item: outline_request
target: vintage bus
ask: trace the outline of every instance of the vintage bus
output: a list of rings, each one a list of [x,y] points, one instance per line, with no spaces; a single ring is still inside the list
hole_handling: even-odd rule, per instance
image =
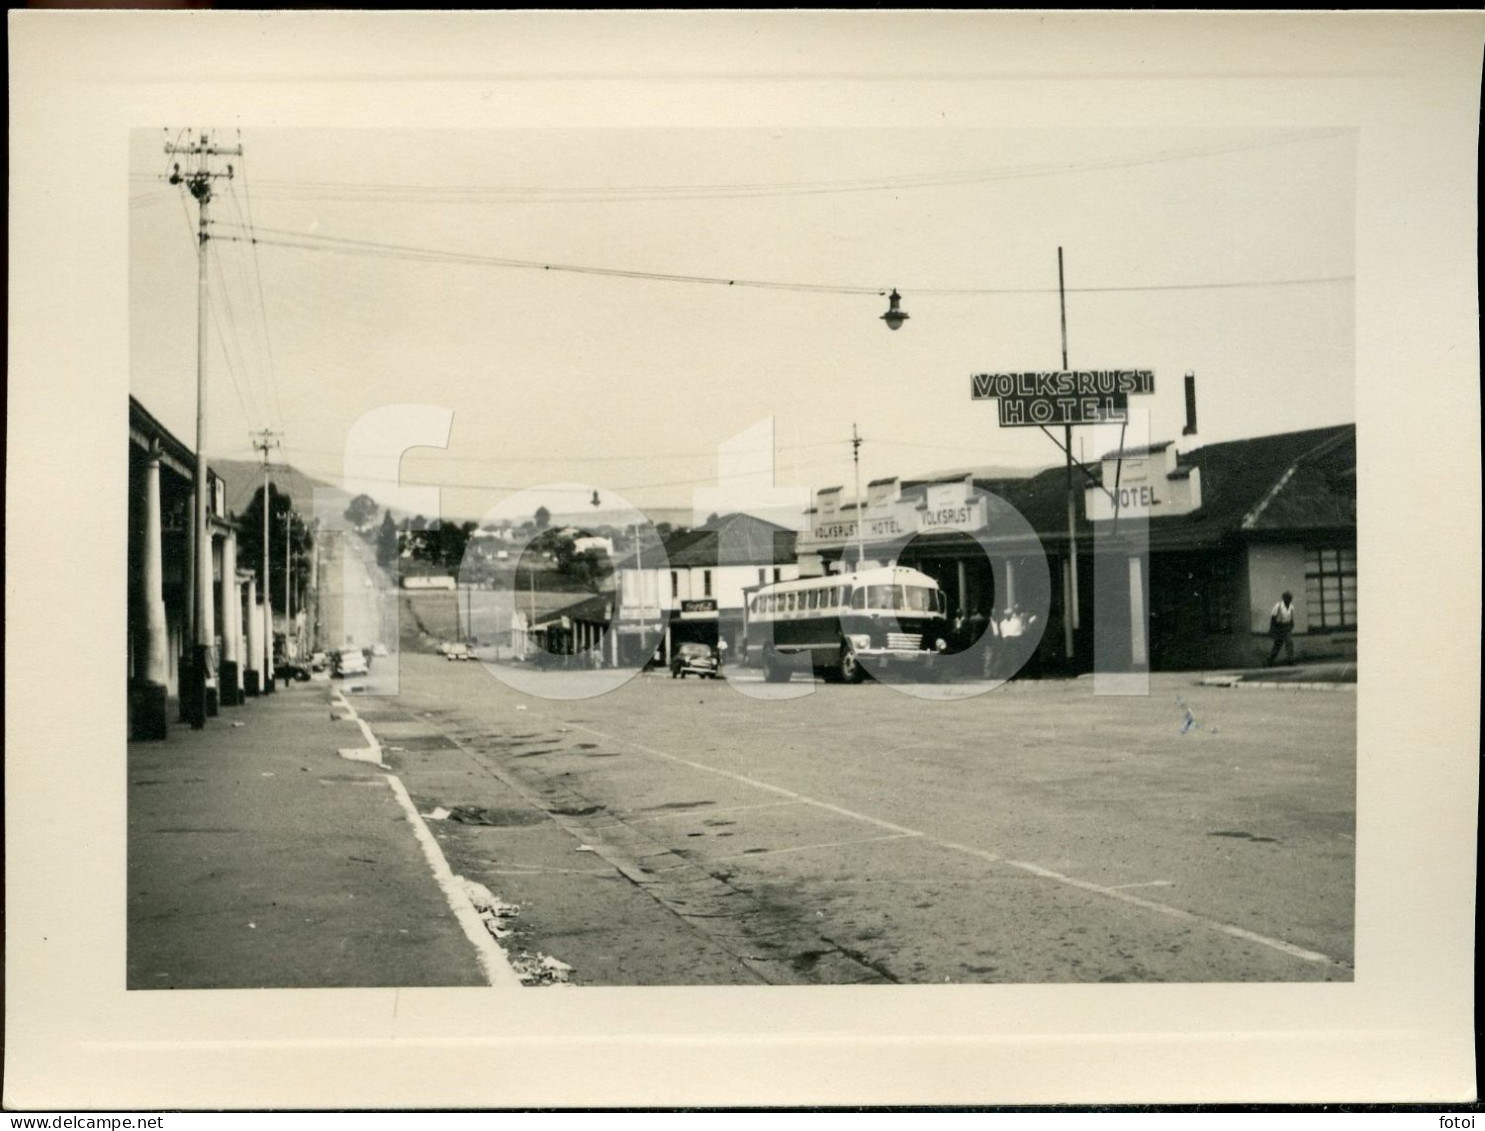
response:
[[[864,677],[863,659],[875,670],[912,665],[926,669],[947,647],[945,632],[946,599],[934,579],[914,569],[893,566],[768,584],[745,592],[745,662],[760,662],[767,682],[784,682],[806,662],[828,679],[857,683]]]

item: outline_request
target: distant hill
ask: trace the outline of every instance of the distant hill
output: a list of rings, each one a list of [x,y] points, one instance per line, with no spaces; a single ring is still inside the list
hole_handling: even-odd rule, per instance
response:
[[[209,463],[226,484],[226,506],[230,512],[241,515],[263,483],[262,463],[256,461],[214,458]],[[291,499],[295,510],[302,514],[312,513],[313,492],[316,487],[327,488],[331,485],[322,480],[309,476],[290,465],[270,464],[270,476],[276,491],[286,492]]]
[[[1001,465],[962,465],[944,470],[902,476],[905,479],[918,481],[946,479],[971,474],[974,478],[984,480],[1007,479],[1029,479],[1055,465],[1047,464],[1030,467]]]

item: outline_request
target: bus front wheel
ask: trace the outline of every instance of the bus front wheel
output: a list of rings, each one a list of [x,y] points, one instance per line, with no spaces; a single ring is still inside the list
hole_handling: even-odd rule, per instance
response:
[[[856,656],[853,647],[848,643],[843,643],[841,647],[839,666],[839,677],[843,682],[853,684],[860,683],[864,678],[865,673],[859,660]]]

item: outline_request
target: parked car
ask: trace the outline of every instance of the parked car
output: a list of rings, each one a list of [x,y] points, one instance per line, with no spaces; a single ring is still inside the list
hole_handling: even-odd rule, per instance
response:
[[[275,665],[274,674],[276,679],[283,679],[287,682],[291,679],[295,681],[305,682],[311,680],[311,673],[308,667],[295,661],[286,661]]]
[[[467,661],[474,658],[469,645],[462,643],[451,643],[445,647],[444,652],[446,659],[450,661]]]
[[[390,654],[385,644],[377,642],[372,647],[372,655],[376,657],[385,657]]]
[[[670,665],[672,678],[683,678],[688,674],[695,674],[702,678],[710,678],[714,679],[718,677],[718,658],[716,649],[711,645],[703,643],[683,643],[678,647]]]
[[[332,677],[343,678],[368,675],[369,670],[364,653],[359,648],[351,648],[338,651],[332,657]]]
[[[324,651],[316,651],[310,656],[309,667],[312,672],[326,671],[330,665],[329,656]]]

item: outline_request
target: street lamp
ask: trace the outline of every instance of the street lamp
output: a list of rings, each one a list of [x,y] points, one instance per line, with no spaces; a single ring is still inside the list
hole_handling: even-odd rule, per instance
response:
[[[883,321],[887,323],[890,330],[896,331],[910,316],[907,312],[900,309],[901,296],[894,288],[889,296],[889,310],[880,316]]]

